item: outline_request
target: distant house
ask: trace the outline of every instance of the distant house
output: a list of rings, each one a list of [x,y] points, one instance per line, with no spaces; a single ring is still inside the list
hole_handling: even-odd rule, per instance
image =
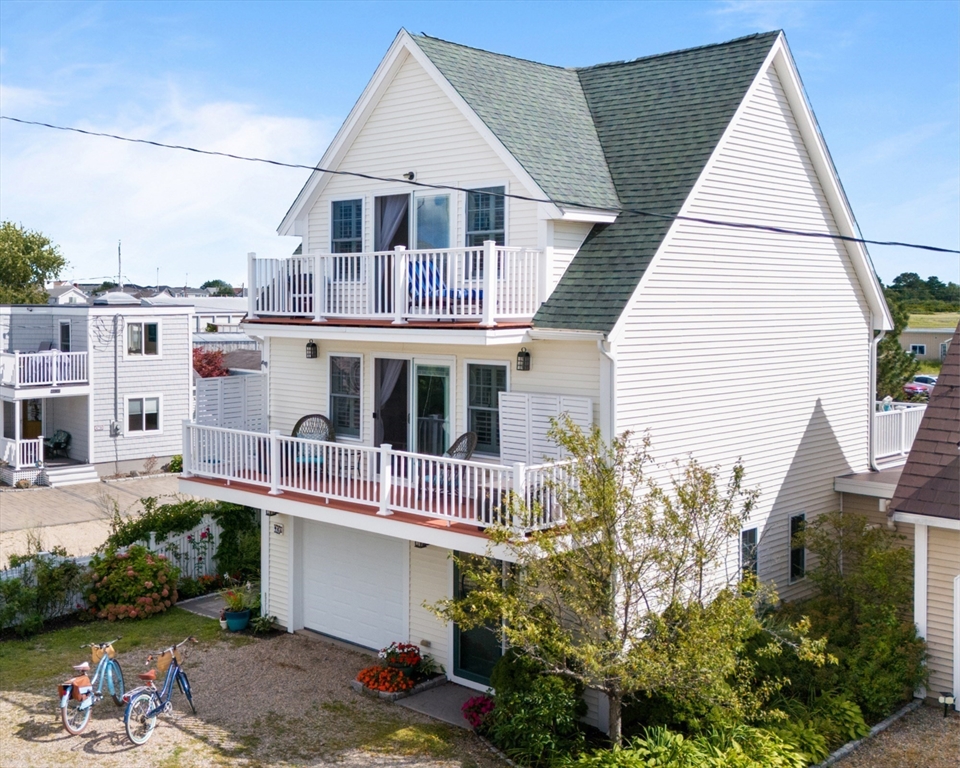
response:
[[[915,328],[907,327],[901,333],[899,339],[904,350],[912,354],[917,358],[923,360],[944,360],[951,340],[954,334],[953,330],[946,328]]]
[[[92,304],[20,305],[0,305],[0,481],[11,484],[22,480],[60,485],[97,480],[100,476],[146,469],[150,463],[158,467],[181,450],[181,423],[191,415],[192,353],[192,306],[145,306],[126,292],[114,291],[97,298]]]
[[[87,303],[90,296],[78,287],[72,284],[64,283],[47,289],[48,299],[47,303],[52,305],[73,304],[83,304]]]

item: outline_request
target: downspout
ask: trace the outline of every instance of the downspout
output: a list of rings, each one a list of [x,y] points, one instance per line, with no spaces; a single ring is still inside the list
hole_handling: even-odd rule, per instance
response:
[[[597,339],[597,347],[601,355],[607,359],[607,388],[601,387],[601,397],[607,397],[608,423],[601,427],[608,442],[612,442],[616,434],[616,359],[609,349],[612,349],[608,340]],[[603,412],[603,403],[601,403],[601,415]],[[601,384],[604,378],[601,377]]]
[[[874,337],[870,346],[870,387],[868,395],[869,413],[869,426],[868,430],[869,444],[869,466],[872,471],[880,471],[875,458],[875,446],[874,435],[876,427],[876,395],[877,373],[878,343],[885,337],[885,331],[881,329]],[[871,311],[871,327],[874,327],[875,314]]]
[[[119,357],[120,316],[118,312],[113,318],[114,356],[114,377],[113,385],[114,395],[113,422],[110,426],[110,435],[113,440],[115,459],[115,474],[119,474],[119,450],[118,441],[120,432],[119,409],[118,374]]]

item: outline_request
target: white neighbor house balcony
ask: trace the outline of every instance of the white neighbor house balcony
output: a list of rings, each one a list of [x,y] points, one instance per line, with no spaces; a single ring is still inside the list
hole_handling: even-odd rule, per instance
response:
[[[20,352],[0,353],[0,386],[16,389],[31,387],[55,387],[88,383],[88,352],[61,352],[57,349],[43,352],[27,353]]]
[[[491,327],[502,321],[529,321],[546,298],[549,250],[503,246],[487,240],[483,246],[426,250],[407,250],[402,245],[389,252],[318,254],[265,259],[249,253],[249,318],[306,316],[320,322],[326,319],[387,320],[397,324],[420,320],[468,321]]]
[[[42,466],[44,459],[44,438],[26,439],[13,439],[0,437],[0,460],[10,467],[15,470]]]
[[[888,403],[878,402],[874,418],[874,457],[879,460],[884,459],[891,463],[897,463],[898,459],[904,461],[909,453],[927,406],[922,403]]]
[[[264,433],[185,423],[183,429],[183,477],[207,478],[231,486],[253,486],[253,490],[315,504],[341,502],[348,508],[355,504],[384,517],[397,513],[483,528],[500,522],[526,530],[548,528],[562,521],[562,511],[556,488],[572,483],[569,460],[533,466],[520,463],[509,466],[394,450],[388,444],[377,447],[328,442],[285,436],[276,431]],[[513,501],[523,500],[532,513],[526,520],[517,518]]]

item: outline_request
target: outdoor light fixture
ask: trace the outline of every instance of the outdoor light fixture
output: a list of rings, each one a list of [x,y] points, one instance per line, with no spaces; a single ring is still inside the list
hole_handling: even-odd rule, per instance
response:
[[[403,174],[403,178],[408,179],[406,180],[412,181],[414,180],[416,176],[415,172],[411,171],[410,171]]]
[[[521,348],[517,355],[517,365],[516,369],[519,371],[529,371],[531,368],[531,355],[525,348]]]
[[[311,339],[306,345],[306,359],[313,359],[317,358],[318,354],[318,348],[316,343]]]
[[[276,511],[268,510],[265,513],[267,517],[269,517],[276,516],[278,513]]]
[[[416,548],[421,549],[429,547],[428,543],[422,542],[414,542],[415,549]]]
[[[955,703],[955,697],[949,692],[941,692],[939,699],[939,703],[943,704],[944,708],[944,717],[945,719],[948,715],[949,706]]]

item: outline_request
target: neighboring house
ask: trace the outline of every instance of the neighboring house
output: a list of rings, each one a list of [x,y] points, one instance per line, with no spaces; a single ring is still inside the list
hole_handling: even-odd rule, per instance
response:
[[[96,480],[103,475],[144,470],[147,463],[160,466],[181,450],[182,422],[191,416],[190,396],[192,380],[191,307],[147,307],[123,292],[105,294],[90,305],[0,305],[0,435],[0,480],[10,485],[21,480],[59,485]]]
[[[194,333],[215,332],[239,332],[241,323],[247,312],[247,300],[240,297],[221,297],[205,295],[182,297],[159,296],[147,300],[152,305],[189,305],[194,307]]]
[[[89,295],[76,286],[71,284],[65,283],[66,284],[55,285],[47,289],[48,297],[48,304],[54,305],[71,304],[86,304],[89,300]]]
[[[928,696],[935,698],[945,693],[960,700],[960,344],[953,342],[948,353],[889,508],[891,519],[898,525],[912,526],[915,555],[914,596],[915,620],[920,634],[926,639],[928,647],[927,663],[930,674]],[[959,325],[953,339],[960,334]]]
[[[524,61],[401,31],[323,158],[321,167],[388,177],[396,182],[314,173],[278,229],[302,239],[302,254],[280,259],[250,258],[247,332],[264,340],[270,433],[186,425],[181,491],[263,509],[263,609],[291,631],[305,628],[371,648],[406,639],[437,658],[457,682],[484,689],[500,649],[488,632],[443,625],[423,606],[470,589],[455,572],[450,552],[487,554],[486,525],[504,518],[509,491],[542,505],[541,526],[563,520],[548,487],[558,470],[543,458],[559,455],[545,434],[552,418],[564,412],[582,426],[597,425],[607,438],[627,430],[651,435],[653,456],[664,464],[693,457],[726,473],[741,458],[748,486],[762,490],[757,505],[730,555],[729,567],[755,570],[788,598],[805,593],[806,554],[790,541],[806,520],[839,507],[835,476],[872,471],[875,342],[892,324],[866,251],[858,243],[717,226],[672,216],[746,222],[856,237],[856,226],[781,32],[757,35],[718,45],[582,69],[566,69]],[[326,415],[336,429],[336,443],[289,437],[303,416]],[[466,431],[478,438],[470,461],[440,455]],[[593,696],[589,719],[603,726],[603,704]],[[501,192],[556,202],[503,198]]]
[[[944,360],[954,332],[947,328],[915,328],[907,327],[901,333],[899,338],[902,348],[922,360]]]

